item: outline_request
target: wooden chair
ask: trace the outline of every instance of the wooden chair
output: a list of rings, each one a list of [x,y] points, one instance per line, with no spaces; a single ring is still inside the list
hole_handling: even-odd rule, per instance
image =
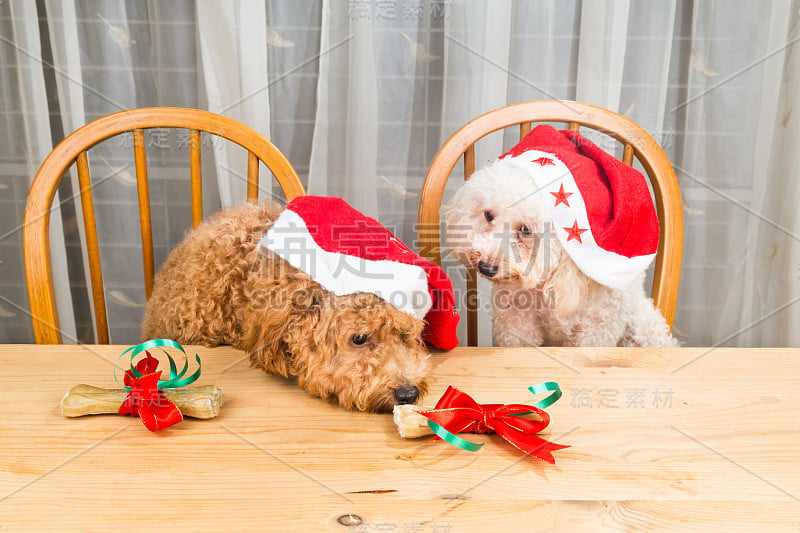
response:
[[[529,133],[533,122],[564,122],[573,132],[585,127],[605,133],[623,144],[622,162],[631,165],[635,156],[641,164],[650,180],[654,192],[656,209],[660,223],[660,239],[655,264],[651,296],[671,328],[673,321],[679,282],[682,252],[683,224],[682,204],[677,179],[668,159],[659,145],[645,130],[624,116],[598,107],[578,102],[553,100],[525,102],[500,108],[480,116],[459,129],[441,148],[431,164],[421,191],[418,215],[418,238],[421,256],[441,265],[440,244],[440,207],[446,183],[459,158],[464,157],[464,180],[469,179],[475,168],[475,142],[487,135],[506,127],[518,125],[520,139]],[[477,346],[477,310],[472,305],[467,311],[468,346]],[[467,273],[467,294],[476,294],[476,271],[470,268]]]
[[[194,228],[203,221],[200,131],[214,134],[242,146],[248,151],[247,200],[255,201],[258,197],[259,161],[263,162],[277,179],[287,199],[305,194],[303,186],[291,165],[279,150],[256,131],[232,119],[202,110],[164,107],[127,110],[100,118],[76,130],[55,147],[42,164],[32,184],[25,209],[23,242],[26,274],[36,343],[62,343],[55,300],[50,258],[49,227],[51,206],[60,181],[69,167],[76,162],[83,216],[98,344],[109,343],[107,317],[87,152],[92,147],[104,140],[125,132],[132,132],[138,196],[143,254],[145,291],[148,300],[152,292],[154,273],[153,245],[144,128],[181,128],[189,130],[192,223]]]

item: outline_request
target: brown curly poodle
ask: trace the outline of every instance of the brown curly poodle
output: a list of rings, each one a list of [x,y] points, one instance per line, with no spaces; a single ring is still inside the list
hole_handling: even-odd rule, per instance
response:
[[[281,212],[281,206],[273,202],[249,203],[223,211],[189,233],[182,243],[173,250],[157,275],[142,326],[142,339],[170,338],[182,343],[208,345],[229,344],[248,352],[253,364],[272,374],[296,378],[299,386],[311,394],[333,401],[349,409],[387,412],[396,404],[413,403],[427,391],[430,364],[428,352],[421,340],[424,322],[398,310],[372,293],[336,296],[277,256],[261,251],[257,244]]]

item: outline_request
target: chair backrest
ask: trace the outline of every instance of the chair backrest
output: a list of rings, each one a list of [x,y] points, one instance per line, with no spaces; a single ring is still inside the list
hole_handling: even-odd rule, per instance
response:
[[[679,282],[683,239],[683,217],[679,186],[674,172],[667,157],[656,141],[642,128],[628,118],[605,109],[579,102],[551,100],[527,102],[503,107],[480,116],[466,124],[447,140],[432,161],[421,191],[418,215],[418,239],[421,255],[441,266],[440,241],[440,209],[446,183],[459,159],[464,157],[464,180],[468,179],[475,170],[475,142],[489,134],[510,126],[519,125],[520,140],[530,132],[533,122],[565,122],[572,131],[579,131],[582,126],[599,131],[615,139],[623,145],[622,161],[631,166],[634,157],[640,162],[652,185],[660,227],[660,239],[655,263],[651,295],[656,305],[671,327],[673,322]],[[477,346],[477,309],[471,304],[467,310],[468,345]],[[467,271],[467,295],[475,295],[477,277],[474,268]],[[468,303],[475,298],[467,297]]]
[[[276,178],[288,200],[306,193],[292,166],[276,147],[256,131],[232,119],[202,110],[164,107],[127,110],[100,118],[76,130],[57,145],[44,161],[33,181],[25,208],[23,241],[26,275],[36,343],[61,343],[50,258],[49,227],[51,206],[61,179],[72,164],[76,164],[79,183],[98,344],[107,344],[109,339],[107,317],[87,152],[92,147],[104,140],[125,132],[132,132],[143,254],[145,291],[148,300],[152,291],[154,274],[153,244],[144,128],[180,128],[189,130],[191,198],[193,228],[202,222],[201,132],[217,135],[241,146],[248,151],[247,200],[258,201],[259,161],[263,162]]]

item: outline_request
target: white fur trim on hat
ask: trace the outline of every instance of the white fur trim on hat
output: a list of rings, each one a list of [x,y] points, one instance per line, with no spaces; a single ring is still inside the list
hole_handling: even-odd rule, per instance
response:
[[[259,243],[260,248],[272,251],[291,265],[307,274],[326,289],[340,296],[366,292],[375,294],[398,309],[422,320],[433,305],[429,292],[426,272],[422,267],[388,260],[370,260],[346,254],[326,251],[315,242],[302,217],[293,211],[285,209]]]
[[[564,193],[568,195],[568,205],[560,203],[551,207],[550,218],[554,225],[554,230],[562,246],[578,267],[586,276],[603,285],[618,290],[624,289],[644,272],[653,260],[656,254],[627,257],[602,248],[597,244],[589,223],[585,201],[569,169],[558,157],[551,153],[538,150],[528,150],[519,156],[507,156],[496,162],[497,167],[507,164],[523,170],[533,183],[535,190],[555,200],[562,185]],[[539,163],[540,157],[549,160],[546,164]]]

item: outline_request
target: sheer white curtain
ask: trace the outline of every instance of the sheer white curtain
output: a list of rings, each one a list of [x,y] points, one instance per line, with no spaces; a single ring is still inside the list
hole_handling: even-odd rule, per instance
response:
[[[42,66],[41,44],[35,5],[29,2],[15,1],[7,5],[8,18],[2,21],[2,53],[4,65],[14,65],[17,69],[3,68],[2,108],[6,110],[3,131],[2,175],[0,179],[0,201],[4,204],[0,234],[2,285],[0,292],[0,342],[29,342],[32,336],[31,319],[25,286],[22,256],[22,218],[25,194],[38,167],[52,148],[47,97]],[[59,309],[59,320],[65,342],[75,342],[77,338],[69,282],[66,272],[66,252],[60,208],[62,197],[56,194],[51,222],[51,255],[56,298],[65,304]]]
[[[272,140],[290,159],[312,194],[340,196],[396,231],[401,239],[413,244],[418,192],[428,165],[442,142],[471,118],[502,105],[527,100],[556,98],[581,100],[621,112],[644,126],[664,147],[676,169],[684,197],[685,235],[684,258],[675,329],[688,345],[800,345],[794,326],[800,298],[800,225],[795,208],[798,198],[798,78],[796,5],[791,0],[710,2],[671,0],[656,3],[621,0],[474,0],[166,1],[12,0],[0,4],[0,100],[3,104],[0,151],[0,248],[0,342],[32,342],[24,282],[20,232],[25,194],[37,166],[58,138],[92,119],[121,109],[159,105],[203,108],[241,120]],[[144,302],[130,142],[123,138],[90,151],[113,343],[135,342]],[[161,262],[189,225],[187,149],[178,134],[147,134],[157,260]],[[52,217],[60,315],[68,338],[92,339],[92,325],[82,253],[82,225],[69,201]],[[244,198],[245,157],[239,148],[208,142],[204,152],[206,213]],[[496,157],[515,142],[515,131],[478,144],[478,162]],[[449,261],[447,269],[460,289],[462,272]],[[278,189],[265,181],[262,197],[279,196]],[[458,167],[446,192],[446,200],[460,181]],[[480,343],[491,343],[485,315]],[[61,193],[73,196],[78,187],[73,183]]]
[[[737,322],[743,332],[740,342],[750,345],[800,345],[800,332],[796,326],[800,317],[800,229],[800,219],[797,203],[800,193],[800,124],[798,115],[792,116],[795,108],[800,109],[800,53],[796,45],[786,45],[800,40],[797,14],[794,7],[774,11],[772,18],[777,29],[788,26],[788,35],[784,40],[770,35],[769,51],[778,51],[765,69],[768,73],[764,78],[764,91],[760,104],[765,114],[757,132],[758,137],[769,141],[768,145],[757,144],[753,157],[754,179],[764,182],[764,186],[753,190],[752,208],[758,215],[749,220],[746,247],[745,291],[741,300],[734,297],[725,306],[735,312],[727,314],[730,321]]]
[[[202,73],[209,111],[228,116],[247,124],[269,138],[270,112],[267,67],[267,32],[266,3],[256,0],[243,0],[239,2],[221,2],[213,0],[199,0],[196,5],[196,29],[201,55]],[[242,201],[246,192],[246,162],[235,147],[225,143],[215,153],[215,159],[221,204],[226,207]],[[272,183],[266,179],[261,186],[261,191],[270,194]]]

